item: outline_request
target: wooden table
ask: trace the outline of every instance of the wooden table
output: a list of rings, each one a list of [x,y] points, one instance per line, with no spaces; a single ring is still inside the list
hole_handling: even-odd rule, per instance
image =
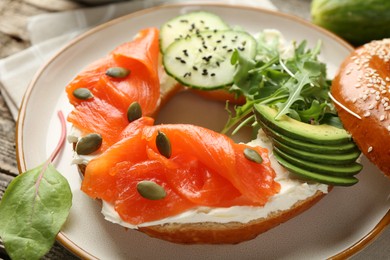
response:
[[[64,0],[0,0],[0,59],[16,53],[30,46],[29,40],[26,27],[28,17],[43,13],[61,11],[82,7],[82,4]],[[16,160],[15,141],[15,123],[6,105],[2,96],[0,94],[0,199],[9,183],[18,173]],[[280,11],[290,13],[302,17],[306,19],[310,19],[309,11],[310,7],[310,0],[270,0],[277,6]],[[388,240],[386,243],[385,238],[390,236],[385,234],[379,238],[371,245],[354,257],[354,259],[365,259],[373,257],[376,259],[383,256],[378,255],[378,248],[388,248]],[[56,242],[54,246],[43,259],[78,259]],[[9,259],[1,242],[0,240],[0,259]],[[390,255],[386,258],[390,260]],[[388,229],[387,233],[390,233]]]

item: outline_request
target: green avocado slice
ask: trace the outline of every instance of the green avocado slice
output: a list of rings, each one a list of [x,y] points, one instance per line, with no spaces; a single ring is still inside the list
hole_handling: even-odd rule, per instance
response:
[[[313,171],[324,174],[328,175],[341,176],[352,176],[358,173],[362,170],[362,165],[356,162],[350,164],[344,165],[332,165],[312,162],[300,159],[286,153],[280,150],[276,147],[274,147],[273,152],[285,160],[294,165],[298,167],[309,171]]]
[[[319,125],[312,125],[298,121],[289,117],[286,115],[281,116],[280,119],[276,120],[277,110],[265,105],[257,104],[254,105],[255,111],[255,115],[257,119],[261,121],[270,128],[282,134],[291,138],[317,144],[326,145],[344,144],[351,141],[351,136],[348,132],[343,129],[338,128],[330,125],[325,124]]]
[[[262,123],[261,124],[262,128],[265,133],[269,136],[291,147],[301,150],[315,153],[326,154],[338,154],[347,153],[357,149],[356,145],[352,141],[346,143],[334,145],[321,145],[313,143],[303,141],[291,138],[280,133]]]
[[[275,153],[275,157],[281,165],[291,172],[301,177],[324,183],[331,185],[346,186],[350,186],[356,184],[358,181],[358,179],[352,176],[346,177],[335,176],[329,175],[325,175],[317,172],[305,170],[294,165],[285,160]]]
[[[309,161],[319,163],[335,165],[341,165],[350,164],[356,161],[356,160],[360,155],[361,153],[358,149],[348,153],[332,155],[333,154],[318,154],[310,152],[304,151],[290,147],[274,139],[273,140],[274,147],[276,147],[280,150],[295,157],[303,159]]]

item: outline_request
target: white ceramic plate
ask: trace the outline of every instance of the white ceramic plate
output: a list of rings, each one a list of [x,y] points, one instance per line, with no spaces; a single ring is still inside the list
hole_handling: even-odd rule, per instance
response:
[[[347,188],[336,188],[318,204],[303,214],[253,240],[236,245],[179,245],[151,238],[139,232],[124,229],[117,225],[106,222],[100,212],[100,205],[79,191],[80,181],[76,167],[70,164],[72,147],[68,144],[56,160],[56,167],[69,181],[73,194],[73,205],[69,217],[57,239],[80,257],[107,259],[148,259],[157,257],[161,259],[244,259],[253,258],[272,259],[276,258],[303,259],[324,259],[335,255],[348,256],[358,251],[389,223],[389,201],[390,182],[374,167],[363,158],[364,170],[359,176],[360,181],[357,185]],[[21,171],[32,168],[44,161],[52,151],[59,137],[60,126],[56,113],[61,109],[66,115],[71,110],[64,91],[66,85],[81,69],[94,60],[105,55],[120,43],[130,40],[140,29],[151,26],[159,26],[168,19],[180,14],[199,9],[211,11],[219,15],[232,25],[238,25],[253,33],[266,28],[280,29],[288,41],[306,39],[311,47],[319,40],[323,40],[322,58],[328,65],[329,75],[333,76],[344,57],[351,51],[351,47],[336,37],[299,19],[277,13],[254,8],[219,5],[176,5],[149,9],[123,17],[96,28],[78,38],[62,50],[41,69],[32,82],[24,99],[17,127],[17,146],[19,166]],[[224,122],[225,111],[220,106],[192,96],[182,95],[176,97],[164,111],[159,120],[163,122],[179,122],[183,121],[215,128]],[[223,118],[218,123],[214,122],[214,118]],[[185,111],[197,116],[188,117]],[[173,111],[184,111],[180,115]],[[209,111],[216,111],[212,116]]]

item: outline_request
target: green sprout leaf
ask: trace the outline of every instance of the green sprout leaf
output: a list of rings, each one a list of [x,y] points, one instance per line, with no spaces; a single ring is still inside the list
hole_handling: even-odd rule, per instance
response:
[[[55,168],[51,163],[58,153],[63,145],[66,133],[65,126],[65,122],[62,113],[59,113],[63,130],[61,136],[59,144],[48,160],[43,164],[25,172],[17,176],[8,186],[0,203],[0,235],[3,241],[6,250],[12,259],[39,259],[49,251],[53,244],[56,236],[65,222],[68,216],[72,202],[72,195],[71,190],[67,181]]]
[[[221,133],[226,133],[234,127],[233,134],[246,125],[257,125],[253,116],[253,106],[256,104],[266,104],[278,108],[278,113],[276,119],[283,115],[287,115],[297,120],[312,124],[321,124],[326,120],[333,117],[337,117],[335,109],[328,95],[331,83],[326,77],[326,65],[319,61],[317,57],[321,49],[321,44],[320,40],[312,49],[307,48],[307,42],[303,40],[300,44],[293,43],[293,49],[288,56],[284,50],[280,49],[281,44],[279,36],[274,34],[267,38],[265,34],[261,34],[257,39],[257,53],[256,58],[252,59],[240,55],[239,52],[235,52],[232,57],[231,62],[235,67],[234,82],[230,90],[238,95],[243,95],[246,99],[246,103],[241,106],[237,106],[229,113],[230,117]]]

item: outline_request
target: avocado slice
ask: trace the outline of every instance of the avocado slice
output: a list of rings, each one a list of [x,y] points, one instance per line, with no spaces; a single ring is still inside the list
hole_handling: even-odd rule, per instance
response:
[[[315,153],[328,154],[338,154],[347,153],[357,149],[356,145],[352,142],[353,141],[337,145],[321,145],[307,142],[295,139],[293,139],[278,132],[264,124],[260,121],[263,130],[268,136],[281,142],[291,147],[301,150]]]
[[[329,175],[340,176],[352,176],[358,173],[362,170],[362,165],[356,162],[350,164],[344,165],[332,165],[312,162],[301,159],[288,154],[280,150],[276,147],[274,147],[273,152],[285,160],[294,165],[298,167],[309,171],[313,171]]]
[[[288,115],[282,115],[277,121],[275,118],[277,114],[277,110],[265,105],[255,104],[254,106],[255,110],[255,114],[257,121],[261,121],[270,128],[282,134],[291,138],[313,143],[324,145],[344,144],[351,141],[351,136],[348,132],[343,129],[337,128],[333,126],[325,124],[319,125],[312,125],[298,121],[287,116]]]
[[[358,181],[358,179],[352,176],[348,176],[344,177],[329,175],[322,174],[314,171],[309,171],[296,166],[293,164],[284,159],[276,153],[274,153],[275,158],[276,158],[281,165],[291,172],[295,174],[304,178],[331,185],[346,186],[350,186],[356,184]]]
[[[341,165],[350,164],[356,161],[356,159],[360,156],[361,152],[358,150],[354,150],[354,151],[342,154],[334,154],[336,155],[328,154],[318,154],[310,152],[304,151],[294,148],[288,146],[274,139],[273,140],[274,147],[278,148],[282,151],[295,157],[303,159],[308,161],[336,165]]]

